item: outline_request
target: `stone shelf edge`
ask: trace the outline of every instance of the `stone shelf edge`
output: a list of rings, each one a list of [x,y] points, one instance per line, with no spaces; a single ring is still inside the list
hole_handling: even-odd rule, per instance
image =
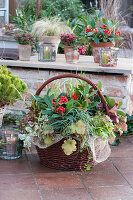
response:
[[[117,67],[100,67],[98,63],[94,63],[93,58],[92,56],[80,56],[79,62],[76,64],[70,64],[66,63],[65,58],[63,54],[58,54],[57,57],[56,62],[39,62],[38,59],[37,54],[33,55],[35,56],[31,56],[31,60],[29,61],[11,60],[4,60],[0,59],[0,65],[5,65],[13,67],[20,67],[33,68],[48,69],[74,71],[93,72],[104,73],[119,74],[123,74],[127,75],[129,74],[133,74],[133,59],[123,58],[119,58],[118,61]]]

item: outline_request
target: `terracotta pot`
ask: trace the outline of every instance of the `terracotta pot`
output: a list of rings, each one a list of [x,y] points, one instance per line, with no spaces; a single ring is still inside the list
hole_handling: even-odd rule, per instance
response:
[[[52,45],[56,46],[55,47],[56,53],[57,55],[58,47],[60,42],[60,38],[56,36],[45,36],[41,38],[41,42],[45,44]]]
[[[108,42],[100,42],[99,45],[97,45],[93,42],[90,42],[90,44],[92,48],[93,58],[94,56],[94,61],[95,63],[99,63],[99,59],[100,51],[101,48],[106,48],[113,47],[116,45],[114,43]]]
[[[30,61],[31,51],[31,47],[32,49],[31,45],[24,45],[20,44],[18,45],[19,49],[19,60],[24,61]]]
[[[68,46],[64,46],[64,52],[67,64],[68,63],[72,63],[76,64],[79,60],[79,55],[80,55],[77,50],[74,50],[74,47]]]

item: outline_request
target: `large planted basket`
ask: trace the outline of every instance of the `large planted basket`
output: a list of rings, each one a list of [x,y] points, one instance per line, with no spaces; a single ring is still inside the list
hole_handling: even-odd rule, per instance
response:
[[[51,168],[65,170],[80,170],[85,169],[86,164],[87,165],[94,166],[95,163],[94,163],[91,150],[85,149],[84,149],[81,153],[79,148],[80,144],[79,141],[75,141],[77,142],[77,148],[76,152],[75,152],[70,155],[69,156],[65,154],[61,147],[63,143],[65,138],[63,138],[63,139],[44,149],[37,146],[36,147],[38,154],[40,158],[40,163],[44,166]],[[63,78],[73,78],[80,79],[88,83],[89,84],[96,90],[100,97],[105,109],[107,115],[109,115],[109,110],[103,95],[102,94],[95,84],[86,78],[76,74],[64,74],[62,75],[56,76],[49,79],[45,82],[43,83],[41,87],[37,90],[36,95],[39,95],[41,92],[46,86],[48,84],[55,80]]]

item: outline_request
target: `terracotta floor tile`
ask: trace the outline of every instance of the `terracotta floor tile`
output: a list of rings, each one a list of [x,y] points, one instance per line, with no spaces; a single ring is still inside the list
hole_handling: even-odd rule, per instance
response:
[[[28,191],[23,190],[19,191],[20,190],[5,190],[1,191],[0,189],[0,199],[3,200],[40,200],[40,198],[38,192],[39,191],[33,190],[26,190]]]
[[[133,200],[133,189],[131,187],[127,186],[116,186],[114,187],[103,187],[93,188],[89,188],[88,190],[92,196],[94,200]]]
[[[133,135],[129,135],[128,138],[128,139],[133,145]]]
[[[36,189],[36,186],[33,178],[31,174],[20,174],[4,175],[0,174],[0,190],[7,190],[9,186],[10,191],[11,190],[18,189],[23,189],[21,190],[25,189],[27,190],[30,189]]]
[[[98,171],[96,172],[91,172],[87,174],[79,175],[82,180],[86,186],[86,187],[97,186],[105,186],[122,185],[128,185],[124,178],[117,173],[119,172],[111,171],[106,171],[102,172]]]
[[[35,154],[33,154],[29,156],[28,159],[30,163],[31,169],[34,173],[55,173],[62,172],[60,170],[52,169],[46,167],[40,164],[40,161],[37,155]]]
[[[133,144],[131,143],[127,143],[129,144],[119,144],[119,146],[111,146],[111,151],[112,149],[110,157],[133,157]]]
[[[122,174],[129,183],[130,184],[133,186],[133,171],[123,171],[121,172]]]
[[[27,159],[26,161],[25,158],[19,158],[21,159],[12,160],[8,160],[0,159],[0,175],[1,173],[4,174],[16,174],[27,173],[31,173],[31,171],[28,165]]]
[[[124,158],[120,157],[122,158],[111,158],[112,161],[119,171],[120,170],[124,170],[124,171],[128,170],[132,170],[133,172],[133,158],[127,157],[129,158]]]
[[[60,173],[53,173],[49,174],[45,173],[35,174],[36,179],[38,184],[40,188],[57,188],[74,187],[83,187],[82,184],[76,174],[71,172],[64,172]]]
[[[93,167],[91,171],[105,171],[103,170],[108,171],[113,171],[111,170],[116,171],[116,169],[113,165],[109,160],[107,160],[101,163],[98,163],[94,168]]]
[[[91,200],[90,196],[89,195],[84,189],[78,188],[74,188],[70,189],[64,189],[48,190],[42,190],[41,192],[44,199],[45,200]]]

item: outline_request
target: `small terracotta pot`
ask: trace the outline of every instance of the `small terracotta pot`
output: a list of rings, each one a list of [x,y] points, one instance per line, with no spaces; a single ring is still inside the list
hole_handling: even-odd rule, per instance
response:
[[[78,62],[79,58],[79,54],[77,50],[74,50],[74,47],[68,46],[64,46],[64,52],[67,64],[68,63],[72,63],[76,64]]]
[[[31,47],[32,49],[31,45],[24,45],[20,44],[18,45],[19,49],[19,60],[24,61],[30,61],[31,51]]]
[[[116,45],[114,43],[108,42],[100,42],[99,45],[97,45],[93,42],[90,42],[91,48],[92,46],[92,51],[94,59],[95,64],[96,63],[100,63],[99,62],[100,48],[106,48],[113,47]]]

